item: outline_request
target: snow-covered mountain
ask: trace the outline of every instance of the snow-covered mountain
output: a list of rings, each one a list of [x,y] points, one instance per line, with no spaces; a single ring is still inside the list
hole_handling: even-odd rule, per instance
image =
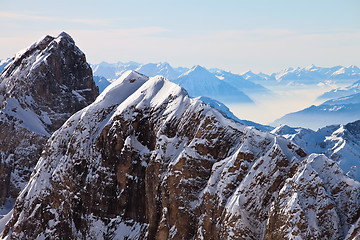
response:
[[[328,100],[341,97],[349,96],[360,92],[360,80],[357,81],[349,86],[345,87],[340,87],[335,89],[329,90],[331,91],[326,92],[318,97],[317,100]]]
[[[191,97],[196,97],[200,96],[209,97],[215,99],[221,102],[227,103],[231,103],[235,102],[240,103],[254,103],[246,94],[235,87],[224,81],[220,79],[206,69],[198,65],[192,68],[187,72],[183,74],[173,81],[175,83],[185,88]]]
[[[72,114],[94,101],[98,94],[98,90],[93,81],[91,68],[87,63],[84,54],[75,44],[72,38],[64,32],[57,37],[46,36],[26,49],[17,53],[13,60],[5,69],[0,76],[0,198],[0,213],[4,214],[8,211],[20,190],[24,188],[47,140]]]
[[[314,131],[310,129],[300,128],[292,128],[286,125],[279,126],[270,133],[280,135],[294,142],[303,148],[308,153],[314,153],[323,154],[335,161],[348,176],[360,182],[360,120],[344,125],[339,124],[335,125],[327,126]]]
[[[343,239],[347,235],[354,239],[359,235],[360,183],[345,176],[337,164],[323,155],[314,154],[307,156],[302,149],[284,138],[243,125],[225,117],[217,110],[197,99],[191,99],[184,89],[160,76],[149,78],[131,70],[114,82],[98,97],[94,103],[73,115],[49,140],[28,184],[17,200],[13,212],[2,234],[2,238],[25,239],[186,239],[305,239]]]
[[[318,67],[314,65],[309,66],[304,68],[299,67],[294,69],[290,68],[275,74],[275,77],[278,82],[290,83],[291,82],[295,84],[318,84],[325,81],[330,80],[341,83],[353,82],[358,79],[360,79],[360,69],[353,65],[348,67],[339,66],[331,67]]]
[[[300,111],[288,114],[274,121],[272,125],[277,126],[283,124],[295,127],[299,126],[307,128],[317,129],[328,125],[337,124],[344,124],[355,121],[360,119],[360,93],[348,96],[329,100],[317,106],[313,105]]]
[[[338,70],[332,72],[330,76],[328,76],[328,78],[333,80],[348,79],[360,79],[360,69],[356,66],[352,65],[348,67],[337,67],[340,69],[336,69]]]
[[[314,65],[313,65],[303,68],[298,67],[294,69],[290,68],[281,71],[275,75],[275,79],[279,82],[289,82],[294,81],[294,83],[303,84],[318,84],[320,80],[321,81],[326,79],[326,73],[329,69],[319,68]]]

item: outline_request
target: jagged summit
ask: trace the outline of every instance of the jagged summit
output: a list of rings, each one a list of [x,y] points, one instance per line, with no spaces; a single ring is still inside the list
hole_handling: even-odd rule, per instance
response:
[[[67,33],[63,31],[64,32],[62,32],[58,35],[58,39],[60,37],[65,38],[72,42],[74,42],[73,38]]]
[[[34,111],[36,115],[44,116],[40,119],[48,133],[58,128],[60,125],[57,118],[65,113],[72,113],[82,108],[93,101],[98,94],[98,90],[92,79],[92,72],[90,67],[87,63],[84,55],[69,35],[63,32],[57,37],[46,36],[42,39],[32,45],[24,51],[19,52],[14,59],[3,72],[0,77],[1,111],[10,114],[27,125],[23,115],[15,113],[20,110],[18,106],[16,111],[11,110],[18,104],[24,110],[28,109]]]
[[[297,133],[296,129],[284,124],[281,125],[272,130],[271,133],[279,135],[295,134]]]

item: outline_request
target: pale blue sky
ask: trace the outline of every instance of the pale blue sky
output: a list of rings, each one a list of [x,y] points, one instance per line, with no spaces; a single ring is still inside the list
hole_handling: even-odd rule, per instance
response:
[[[123,1],[107,0],[98,1],[72,0],[61,1],[2,1],[0,11],[0,59],[13,56],[16,52],[47,34],[56,35],[63,31],[68,32],[87,56],[89,62],[96,63],[103,61],[113,62],[120,61],[157,62],[166,61],[175,66],[190,66],[198,64],[208,67],[217,67],[239,73],[251,69],[255,71],[274,72],[287,67],[306,66],[312,64],[323,66],[360,64],[360,1],[356,0],[315,0],[259,1],[225,0],[221,1],[203,0],[182,1],[162,0]]]

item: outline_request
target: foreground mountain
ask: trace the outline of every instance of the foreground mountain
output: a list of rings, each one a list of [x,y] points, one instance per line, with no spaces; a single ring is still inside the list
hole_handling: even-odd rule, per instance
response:
[[[209,97],[215,99],[221,102],[228,103],[254,103],[246,94],[235,87],[220,79],[206,69],[198,65],[195,66],[187,72],[178,77],[174,82],[187,90],[191,97],[196,97],[200,96]]]
[[[204,239],[341,239],[347,235],[355,237],[360,235],[356,227],[360,205],[359,201],[360,183],[346,177],[336,163],[322,155],[306,155],[300,148],[288,140],[246,126],[224,117],[221,113],[199,100],[189,98],[185,90],[160,76],[150,78],[135,72],[128,72],[102,93],[94,103],[72,116],[49,140],[28,184],[17,200],[13,214],[2,233],[2,238],[25,239]]]
[[[360,119],[360,93],[348,96],[329,100],[317,106],[313,105],[310,107],[297,112],[287,114],[279,119],[274,121],[273,125],[277,126],[283,124],[291,126],[298,126],[315,129],[323,127],[328,125],[339,124],[344,124],[355,121]]]
[[[98,90],[93,81],[91,68],[86,62],[85,56],[75,44],[72,38],[64,32],[57,37],[47,36],[16,55],[13,61],[8,65],[0,76],[0,187],[0,207],[2,215],[9,210],[3,207],[11,208],[13,200],[25,186],[47,140],[72,114],[93,102],[98,94]]]
[[[324,127],[314,131],[310,129],[298,128],[293,128],[283,125],[273,130],[272,133],[282,136],[294,142],[303,148],[306,152],[323,154],[335,161],[346,174],[348,176],[360,182],[360,168],[359,170],[360,162],[360,120],[354,122],[343,125],[333,125]]]
[[[358,93],[360,93],[360,80],[346,87],[340,87],[329,91],[324,93],[317,98],[317,100],[321,100],[321,101],[333,99],[343,97],[349,96]]]

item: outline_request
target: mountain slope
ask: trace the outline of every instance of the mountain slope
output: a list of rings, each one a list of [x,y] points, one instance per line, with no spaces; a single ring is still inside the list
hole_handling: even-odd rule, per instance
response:
[[[17,54],[13,60],[0,76],[0,167],[1,171],[0,178],[0,209],[5,205],[11,205],[12,199],[16,197],[20,190],[24,188],[37,161],[48,137],[56,130],[74,113],[94,101],[99,92],[93,81],[91,69],[86,62],[85,56],[75,44],[72,38],[64,32],[57,37],[47,36]]]
[[[345,87],[336,88],[324,93],[317,98],[317,100],[328,100],[343,97],[349,96],[360,92],[360,80],[359,80],[349,86]]]
[[[360,77],[360,69],[356,66],[352,65],[348,67],[341,67],[337,70],[331,73],[331,74],[328,78],[333,80],[344,79],[359,79]]]
[[[225,103],[231,103],[235,102],[240,103],[254,103],[246,94],[229,84],[221,80],[208,71],[204,68],[200,66],[195,66],[187,72],[178,77],[174,82],[179,85],[185,88],[192,97],[196,97],[200,96],[209,97]]]
[[[36,167],[29,183],[16,201],[13,215],[5,227],[2,238],[9,236],[15,239],[42,239],[46,238],[85,239],[229,239],[239,238],[258,239],[290,239],[296,235],[299,239],[320,238],[343,238],[355,223],[360,206],[359,200],[360,184],[344,176],[335,163],[321,155],[308,156],[298,147],[286,139],[251,128],[226,118],[216,110],[196,99],[190,99],[185,90],[162,77],[148,78],[136,72],[128,72],[103,92],[94,103],[74,115],[50,138]],[[299,215],[303,221],[295,228]],[[314,209],[312,202],[314,198],[318,200]],[[306,174],[312,178],[302,178]]]
[[[297,112],[287,114],[284,116],[274,121],[273,125],[277,126],[278,125],[285,124],[291,126],[297,126],[315,129],[329,125],[336,124],[345,124],[350,122],[355,121],[360,119],[360,93],[348,96],[329,100],[317,106],[313,105],[310,107]]]

